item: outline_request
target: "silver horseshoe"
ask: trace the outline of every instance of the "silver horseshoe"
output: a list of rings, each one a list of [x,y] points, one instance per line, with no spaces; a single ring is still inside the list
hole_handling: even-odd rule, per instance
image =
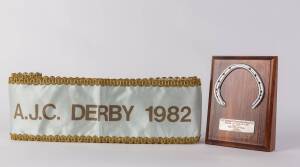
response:
[[[264,96],[264,86],[262,81],[260,77],[256,71],[250,66],[245,64],[232,64],[225,69],[218,78],[215,84],[214,90],[214,94],[217,101],[221,106],[225,106],[225,102],[222,97],[221,94],[221,87],[226,77],[233,71],[237,69],[244,69],[251,73],[251,74],[254,78],[256,81],[258,88],[258,95],[254,102],[252,103],[251,108],[253,109],[257,107],[260,103],[262,100]]]

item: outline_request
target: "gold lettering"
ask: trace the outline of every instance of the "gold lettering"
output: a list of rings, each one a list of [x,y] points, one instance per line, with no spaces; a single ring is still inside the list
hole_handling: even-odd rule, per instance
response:
[[[131,106],[130,107],[128,111],[125,105],[122,105],[122,107],[125,112],[126,117],[126,121],[130,121],[130,115],[134,107],[133,105]]]
[[[17,116],[20,116],[22,120],[23,119],[24,119],[22,111],[20,104],[17,104],[14,116],[14,118],[15,120]]]
[[[80,119],[84,118],[85,114],[85,109],[82,105],[78,104],[73,104],[72,107],[72,120],[82,120]],[[81,111],[81,115],[77,117],[76,116],[76,108],[77,108],[81,109],[77,111]]]
[[[43,115],[43,117],[47,120],[52,120],[57,117],[56,116],[55,114],[51,116],[48,116],[46,112],[46,110],[49,106],[50,107],[54,109],[56,109],[56,106],[53,104],[48,104],[44,106],[42,111]]]
[[[101,118],[101,114],[102,116],[103,114],[105,121],[108,121],[108,117],[107,113],[108,111],[108,107],[104,105],[100,105],[98,108],[98,120],[99,122]],[[102,111],[101,113],[101,109],[104,109],[103,113]]]
[[[35,117],[32,116],[32,114],[29,114],[29,118],[32,120],[37,120],[38,118],[38,104],[35,104]]]
[[[95,120],[96,122],[97,118],[93,117],[90,116],[96,114],[96,110],[92,110],[93,108],[96,109],[97,107],[97,105],[86,105],[86,120]]]
[[[120,121],[122,117],[122,114],[120,113],[121,111],[121,107],[118,105],[110,105],[109,108],[109,121]],[[113,116],[115,115],[116,117]]]
[[[130,121],[131,114],[134,108],[134,106],[132,105],[128,107],[124,105],[90,105],[92,104],[86,105],[76,104],[72,104],[72,120],[82,120],[84,119],[88,121],[118,121],[122,120],[123,115],[125,117],[124,120],[129,121]]]

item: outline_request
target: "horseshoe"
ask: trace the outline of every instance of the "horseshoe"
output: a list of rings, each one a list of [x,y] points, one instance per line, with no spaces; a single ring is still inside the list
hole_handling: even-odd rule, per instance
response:
[[[258,88],[258,93],[257,97],[251,106],[252,109],[256,108],[260,103],[262,101],[264,94],[264,86],[262,81],[260,77],[256,71],[250,66],[246,64],[233,64],[229,66],[220,74],[215,84],[214,90],[214,94],[217,101],[221,106],[225,106],[226,104],[221,95],[221,87],[226,77],[233,71],[237,69],[244,69],[251,73],[251,74],[254,78],[257,84]]]

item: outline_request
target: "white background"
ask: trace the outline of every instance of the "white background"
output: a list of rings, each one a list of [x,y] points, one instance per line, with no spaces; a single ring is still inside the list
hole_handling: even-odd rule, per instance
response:
[[[0,0],[0,104],[1,109],[0,120],[0,166],[141,166],[220,166],[224,167],[245,166],[299,166],[300,150],[300,126],[299,95],[299,84],[300,28],[300,0],[206,0],[109,0],[105,1],[95,0]],[[211,55],[279,55],[278,107],[277,122],[277,143],[275,152],[269,153],[206,145],[202,142],[196,145],[143,145],[97,144],[50,143],[26,142],[15,142],[9,140],[8,77],[13,72],[24,72],[37,71],[52,75],[107,77],[185,76],[196,75],[201,77],[203,84],[203,137],[205,129],[211,60]]]

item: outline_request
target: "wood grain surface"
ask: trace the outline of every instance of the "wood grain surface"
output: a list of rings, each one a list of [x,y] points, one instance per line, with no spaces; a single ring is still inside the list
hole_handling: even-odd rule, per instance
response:
[[[214,56],[212,60],[212,65],[209,98],[206,137],[205,142],[208,144],[227,146],[233,147],[266,151],[271,151],[275,150],[276,114],[277,76],[277,70],[278,58],[275,56],[254,57],[246,56]],[[213,91],[215,82],[220,74],[222,73],[225,68],[232,64],[242,64],[240,63],[249,65],[257,71],[261,78],[264,84],[265,92],[263,99],[259,105],[254,109],[251,108],[251,104],[255,100],[258,93],[258,88],[256,82],[249,72],[242,69],[238,69],[232,72],[224,81],[221,90],[222,96],[226,103],[226,106],[222,106],[218,104],[214,96]],[[254,133],[245,133],[219,130],[219,122],[220,118],[231,119],[253,121],[255,122],[255,126]]]

